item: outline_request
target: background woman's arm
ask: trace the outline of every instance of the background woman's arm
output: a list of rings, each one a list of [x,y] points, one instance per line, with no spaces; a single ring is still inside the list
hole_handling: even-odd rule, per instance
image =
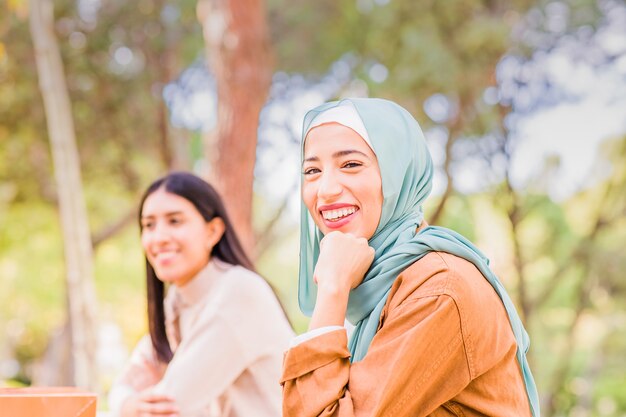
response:
[[[140,339],[132,353],[130,359],[122,372],[111,387],[108,396],[108,402],[110,410],[117,416],[134,415],[132,414],[124,413],[124,406],[129,398],[138,397],[140,393],[157,384],[161,378],[165,369],[166,365],[159,362],[157,358],[151,343],[150,337],[147,335]]]

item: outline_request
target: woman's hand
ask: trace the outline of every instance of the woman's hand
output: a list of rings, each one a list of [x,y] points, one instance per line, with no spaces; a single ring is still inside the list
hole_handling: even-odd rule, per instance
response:
[[[309,326],[309,330],[324,326],[337,325],[343,325],[350,291],[361,283],[374,258],[374,249],[369,246],[366,238],[358,238],[352,235],[335,231],[326,235],[320,242],[320,254],[314,272],[314,278],[318,286],[318,290],[315,309]]]
[[[120,414],[122,417],[179,417],[179,411],[174,398],[166,395],[154,394],[149,391],[144,392],[134,395],[125,400],[122,406]]]
[[[331,287],[338,290],[347,292],[360,284],[364,277],[374,258],[374,249],[369,246],[366,238],[358,238],[350,234],[335,231],[326,235],[320,242],[320,254],[314,272],[314,278],[319,287]]]

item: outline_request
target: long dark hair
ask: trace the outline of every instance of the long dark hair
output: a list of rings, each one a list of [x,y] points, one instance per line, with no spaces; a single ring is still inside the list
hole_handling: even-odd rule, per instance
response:
[[[216,217],[221,218],[225,225],[225,233],[211,251],[211,256],[233,265],[239,265],[250,270],[255,271],[253,264],[245,252],[233,228],[220,195],[212,186],[202,179],[190,173],[184,172],[172,172],[152,183],[143,195],[139,208],[139,224],[141,230],[141,215],[145,201],[154,192],[161,189],[184,198],[193,204],[198,211],[207,222]],[[159,280],[153,268],[146,258],[147,293],[149,330],[153,346],[159,359],[165,363],[169,363],[173,356],[167,337],[165,327],[165,318],[163,302],[165,289],[163,282]]]

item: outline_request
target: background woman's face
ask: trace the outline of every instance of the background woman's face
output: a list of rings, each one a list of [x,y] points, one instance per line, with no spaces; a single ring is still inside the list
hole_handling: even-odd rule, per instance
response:
[[[305,142],[304,151],[302,197],[314,221],[324,235],[332,231],[339,231],[368,239],[372,237],[378,225],[381,215],[383,201],[381,176],[376,156],[361,136],[351,129],[336,123],[330,123],[313,128],[308,134]]]
[[[147,258],[161,281],[172,283],[178,286],[182,286],[191,280],[208,263],[210,251],[210,232],[207,226],[208,224],[190,201],[175,194],[159,189],[147,197],[142,208],[141,219],[142,230],[141,235],[141,242]]]

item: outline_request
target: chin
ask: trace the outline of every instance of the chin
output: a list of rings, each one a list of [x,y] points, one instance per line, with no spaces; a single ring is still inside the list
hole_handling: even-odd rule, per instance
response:
[[[156,275],[159,280],[165,283],[176,283],[180,278],[180,277],[167,271],[163,271],[159,272],[158,270],[155,270]]]
[[[176,282],[176,279],[169,279],[166,275],[165,277],[158,275],[157,274],[158,279],[164,283],[171,284]]]

